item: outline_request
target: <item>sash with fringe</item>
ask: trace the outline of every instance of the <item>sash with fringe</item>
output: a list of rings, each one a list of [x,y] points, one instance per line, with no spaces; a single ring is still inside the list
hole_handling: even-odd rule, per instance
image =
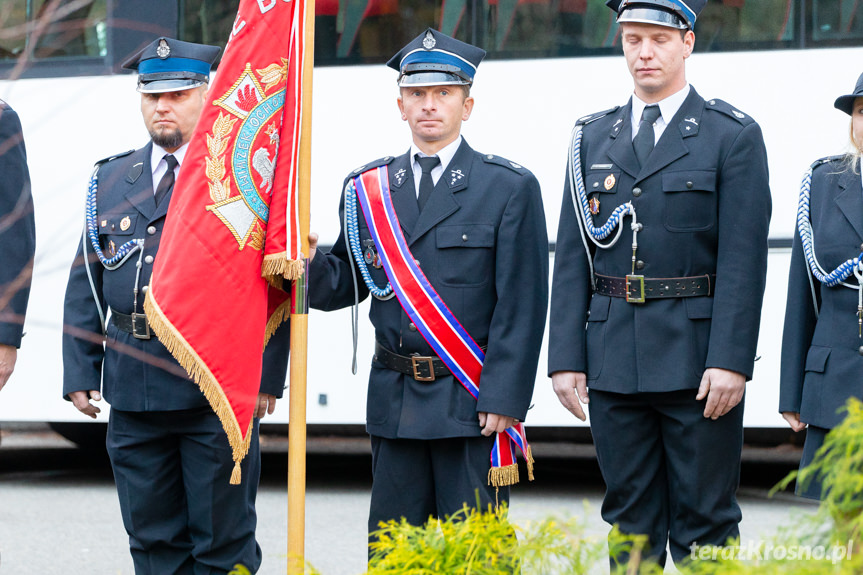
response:
[[[465,389],[477,400],[484,357],[484,353],[451,312],[414,260],[400,227],[390,194],[387,167],[383,166],[366,171],[352,180],[368,226],[380,256],[387,276],[401,305],[421,334]],[[523,424],[519,423],[496,435],[490,458],[491,466],[488,475],[489,484],[496,487],[514,485],[519,479],[516,457],[516,445],[521,451],[527,464],[529,479],[533,481],[533,460]]]

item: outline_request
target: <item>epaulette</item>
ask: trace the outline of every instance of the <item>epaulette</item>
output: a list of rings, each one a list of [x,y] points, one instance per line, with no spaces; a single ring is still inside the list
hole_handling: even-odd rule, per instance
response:
[[[100,166],[103,164],[116,159],[124,157],[134,152],[136,150],[132,149],[125,152],[118,154],[106,157],[98,161],[93,165],[96,167]]]
[[[491,154],[482,154],[483,160],[487,163],[498,165],[505,167],[520,174],[528,173],[528,170],[521,165],[515,162],[513,162],[502,157]]]
[[[720,99],[712,99],[706,102],[706,109],[714,110],[722,113],[736,120],[741,124],[745,126],[754,123],[754,119],[738,110],[728,103]]]
[[[351,176],[357,175],[363,172],[388,164],[394,160],[394,156],[387,156],[382,158],[381,158],[367,164],[362,165],[351,172]]]
[[[586,125],[599,119],[615,112],[621,107],[616,105],[615,107],[596,113],[581,117],[576,122],[576,126],[581,126]]]
[[[822,165],[828,163],[842,161],[846,160],[847,156],[845,155],[835,155],[821,158],[812,163],[810,167],[813,170]]]

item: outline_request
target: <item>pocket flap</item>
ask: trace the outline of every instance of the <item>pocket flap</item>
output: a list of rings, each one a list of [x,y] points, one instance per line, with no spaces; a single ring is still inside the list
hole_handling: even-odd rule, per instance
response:
[[[831,352],[831,348],[819,346],[811,346],[807,354],[805,366],[805,371],[823,373],[825,370],[827,360]]]
[[[603,170],[588,172],[585,177],[585,182],[586,190],[588,194],[597,192],[602,193],[616,193],[620,176],[620,171]]]
[[[712,318],[712,309],[714,299],[711,297],[693,297],[689,298],[684,298],[688,319],[708,319]]]
[[[703,191],[716,192],[716,170],[701,170],[699,171],[690,171],[668,172],[662,174],[662,186],[664,192],[699,191]]]
[[[608,319],[611,297],[602,295],[594,294],[592,298],[587,319],[588,322],[598,322],[605,321]]]
[[[494,226],[489,224],[466,224],[464,225],[437,226],[436,231],[436,247],[441,248],[466,247],[474,248],[479,247],[494,247]]]
[[[136,228],[138,213],[133,214],[116,214],[100,216],[97,223],[98,229],[100,235],[132,235]]]

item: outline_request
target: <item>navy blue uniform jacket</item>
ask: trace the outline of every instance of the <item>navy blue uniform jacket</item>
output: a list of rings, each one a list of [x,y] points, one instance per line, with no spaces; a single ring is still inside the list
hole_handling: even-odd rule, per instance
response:
[[[808,272],[798,231],[794,238],[788,285],[786,312],[783,336],[780,389],[780,412],[798,412],[802,422],[828,429],[835,427],[844,416],[838,411],[850,397],[863,397],[861,378],[863,340],[859,338],[857,315],[858,291],[843,286],[827,287],[813,277],[815,293],[820,310],[820,317],[816,319]],[[810,213],[816,257],[822,268],[829,273],[845,261],[859,255],[863,248],[863,190],[860,173],[848,168],[839,158],[815,168],[811,184]],[[845,283],[857,285],[853,274]]]
[[[478,403],[451,374],[430,383],[419,382],[372,361],[367,400],[367,428],[370,434],[387,438],[429,439],[480,436],[477,411],[507,415],[524,421],[532,394],[547,310],[548,276],[548,242],[539,184],[528,170],[503,158],[477,153],[463,141],[420,215],[409,155],[383,159],[358,169],[349,178],[378,165],[387,164],[393,203],[411,252],[430,282],[475,342],[488,347],[481,379]],[[310,301],[313,308],[331,310],[354,304],[354,291],[343,229],[331,253],[318,253],[310,266]],[[378,342],[401,355],[435,353],[412,324],[395,297],[387,301],[373,300],[369,313]],[[385,271],[368,266],[378,286],[387,285]],[[371,238],[360,209],[360,241]],[[359,277],[361,299],[368,297],[368,290]]]
[[[73,391],[100,390],[112,408],[128,411],[170,411],[207,406],[207,401],[197,386],[153,333],[150,340],[137,339],[131,334],[120,330],[108,319],[105,338],[85,265],[82,248],[80,244],[72,267],[65,295],[63,349],[64,373],[63,395],[67,397]],[[165,221],[169,202],[167,198],[157,207],[155,202],[150,163],[152,143],[143,148],[107,161],[100,166],[98,174],[97,217],[101,248],[107,257],[111,257],[111,242],[117,250],[130,239],[145,239],[137,307],[133,311],[137,253],[118,269],[110,272],[100,263],[88,241],[86,247],[87,261],[102,308],[106,311],[109,307],[123,314],[143,313],[143,303]],[[285,324],[275,333],[265,352],[261,391],[281,398],[287,366],[289,329]],[[227,331],[231,328],[214,322],[213,329]],[[218,319],[217,311],[210,309],[200,312],[212,314]],[[128,217],[128,227],[121,222]]]
[[[19,118],[15,111],[0,99],[0,247],[0,318],[0,344],[20,347],[26,310],[29,296],[35,247],[35,230],[34,213],[23,133]]]
[[[586,372],[589,387],[615,393],[664,392],[698,387],[705,368],[724,368],[752,377],[766,273],[767,240],[771,206],[766,153],[760,127],[749,117],[719,99],[705,102],[693,88],[657,143],[645,166],[640,168],[631,143],[631,102],[584,126],[581,160],[587,193],[600,201],[599,212],[593,219],[595,226],[602,226],[616,207],[631,200],[643,229],[638,234],[637,273],[652,279],[716,274],[715,297],[672,298],[636,304],[592,292],[589,266],[572,202],[568,179],[564,190],[556,250],[550,319],[549,374],[558,371]],[[589,240],[597,274],[622,278],[632,272],[632,234],[627,216],[621,240],[611,249],[596,249]]]

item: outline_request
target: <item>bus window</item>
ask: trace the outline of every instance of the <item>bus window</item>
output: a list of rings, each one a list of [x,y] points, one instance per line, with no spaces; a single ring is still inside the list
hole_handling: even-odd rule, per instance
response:
[[[35,60],[92,57],[104,57],[106,53],[106,0],[4,0],[0,9],[0,20],[4,23],[0,38],[0,60]]]
[[[812,7],[812,34],[813,40],[818,42],[829,41],[833,43],[851,40],[858,40],[863,38],[863,3],[859,0],[813,0]]]
[[[795,35],[794,17],[798,8],[796,0],[723,0],[708,3],[700,15],[695,29],[697,38],[695,49],[701,51],[715,51],[749,49],[790,47]]]

